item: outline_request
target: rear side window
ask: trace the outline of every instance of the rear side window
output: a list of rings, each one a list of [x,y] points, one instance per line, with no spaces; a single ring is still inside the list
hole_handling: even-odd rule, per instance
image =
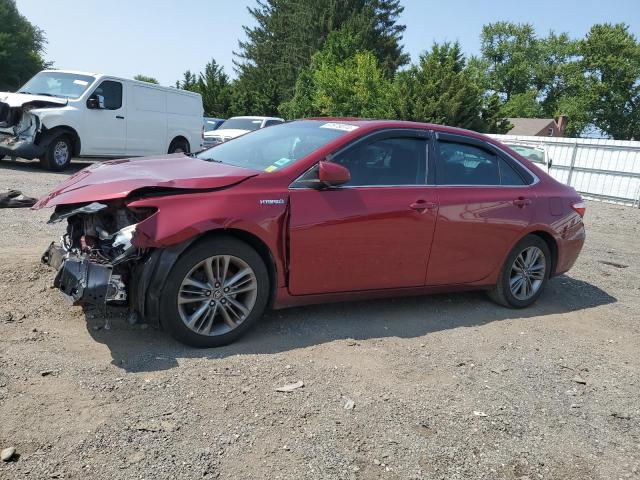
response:
[[[488,186],[509,185],[513,186],[526,184],[520,176],[507,162],[491,152],[475,146],[462,143],[443,141],[438,141],[438,156],[436,170],[436,182],[440,185],[469,185]]]
[[[122,107],[122,96],[123,90],[122,85],[120,82],[105,80],[94,91],[93,95],[101,95],[104,99],[104,109],[116,110]]]
[[[264,127],[267,127],[275,125],[282,123],[284,123],[280,120],[276,120],[274,119],[272,120],[266,120]]]

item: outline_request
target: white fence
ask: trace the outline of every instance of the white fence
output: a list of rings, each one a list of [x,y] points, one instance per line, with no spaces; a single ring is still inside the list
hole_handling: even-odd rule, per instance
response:
[[[556,138],[528,136],[490,135],[505,143],[514,142],[524,145],[543,147],[547,150],[547,157],[552,160],[549,172],[554,178],[573,187],[584,197],[638,207],[640,207],[640,141],[621,141],[602,139]]]

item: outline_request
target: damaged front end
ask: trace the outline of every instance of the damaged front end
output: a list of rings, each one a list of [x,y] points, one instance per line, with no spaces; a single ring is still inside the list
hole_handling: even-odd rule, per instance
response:
[[[135,247],[133,241],[137,224],[152,214],[154,209],[131,209],[120,203],[106,203],[94,202],[89,204],[70,206],[58,206],[50,219],[49,224],[67,220],[67,232],[62,236],[60,244],[52,243],[42,257],[42,261],[56,269],[57,273],[54,283],[73,305],[104,305],[108,302],[125,303],[128,297],[127,287],[133,275],[137,263],[147,255],[147,249]]]
[[[7,155],[13,158],[20,157],[30,159],[38,158],[43,155],[45,151],[43,147],[37,144],[36,138],[43,128],[39,117],[34,111],[34,109],[60,107],[66,105],[66,100],[59,99],[51,100],[45,100],[28,95],[14,94],[0,94],[0,157]]]

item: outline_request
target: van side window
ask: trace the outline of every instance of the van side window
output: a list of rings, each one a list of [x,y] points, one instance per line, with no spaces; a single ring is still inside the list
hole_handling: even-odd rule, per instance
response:
[[[120,82],[105,80],[97,87],[93,93],[93,95],[100,95],[104,97],[104,109],[116,110],[122,107],[122,102],[123,88]]]

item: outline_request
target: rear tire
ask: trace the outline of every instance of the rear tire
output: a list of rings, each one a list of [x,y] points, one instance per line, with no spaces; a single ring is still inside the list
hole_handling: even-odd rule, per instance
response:
[[[66,135],[62,135],[55,138],[50,142],[44,155],[40,159],[41,166],[46,170],[55,171],[62,171],[69,167],[73,154],[73,144],[70,138]]]
[[[509,308],[524,308],[534,303],[542,293],[550,275],[551,267],[551,254],[546,242],[536,235],[528,235],[518,242],[507,258],[503,266],[497,284],[487,293],[494,302]]]
[[[182,343],[199,348],[219,347],[231,343],[245,334],[262,315],[269,301],[270,283],[267,268],[260,255],[252,248],[243,242],[231,237],[220,237],[206,240],[196,244],[182,255],[173,267],[164,286],[161,302],[161,323],[171,336]]]
[[[170,145],[168,152],[169,154],[178,153],[182,153],[186,154],[190,153],[190,146],[188,142],[184,139],[178,139],[173,140]]]

